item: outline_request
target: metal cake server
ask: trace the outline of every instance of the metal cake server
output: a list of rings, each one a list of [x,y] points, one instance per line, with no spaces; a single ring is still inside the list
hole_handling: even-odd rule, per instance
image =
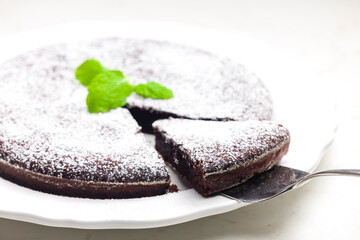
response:
[[[276,166],[269,170],[253,177],[244,183],[229,189],[222,191],[220,195],[242,202],[253,203],[265,201],[273,198],[286,192],[299,187],[309,180],[321,176],[356,176],[360,177],[360,169],[338,169],[315,172],[310,174],[310,173],[282,166]]]

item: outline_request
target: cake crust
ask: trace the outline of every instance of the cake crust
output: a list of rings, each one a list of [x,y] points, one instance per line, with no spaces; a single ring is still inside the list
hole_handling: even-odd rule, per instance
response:
[[[134,198],[158,195],[164,194],[167,192],[169,185],[169,181],[165,179],[166,180],[155,182],[122,183],[108,182],[104,182],[84,181],[72,179],[61,178],[42,174],[22,168],[12,165],[4,161],[0,160],[0,176],[5,179],[25,187],[47,193],[66,196],[86,198],[105,199],[130,198]]]

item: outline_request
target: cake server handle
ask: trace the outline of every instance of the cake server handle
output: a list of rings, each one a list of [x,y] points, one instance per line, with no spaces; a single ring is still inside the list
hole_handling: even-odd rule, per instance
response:
[[[306,175],[303,177],[297,180],[298,181],[294,184],[293,188],[297,188],[301,186],[309,180],[310,180],[317,177],[328,176],[355,176],[360,177],[360,169],[334,169],[330,170],[326,170],[313,173]]]
[[[336,169],[321,171],[313,173],[310,173],[295,169],[283,166],[276,166],[268,171],[255,176],[244,183],[229,189],[222,191],[221,195],[241,202],[252,203],[265,201],[271,199],[288,191],[297,188],[301,186],[310,180],[317,177],[328,176],[356,176],[360,177],[360,169]]]

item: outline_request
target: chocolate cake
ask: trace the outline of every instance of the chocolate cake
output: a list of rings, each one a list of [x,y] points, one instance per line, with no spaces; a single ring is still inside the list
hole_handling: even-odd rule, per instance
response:
[[[279,162],[283,156],[287,153],[290,141],[289,131],[281,125],[268,121],[247,121],[241,122],[237,121],[225,122],[202,121],[175,119],[168,120],[158,120],[153,124],[156,136],[156,148],[167,161],[179,172],[186,177],[195,189],[203,195],[208,195],[226,189],[244,182],[254,175],[265,171],[269,169]]]
[[[258,78],[242,66],[227,59],[190,47],[159,41],[113,38],[76,43],[49,46],[28,52],[7,61],[0,66],[0,176],[24,186],[46,192],[70,196],[97,198],[124,198],[150,196],[165,193],[169,186],[170,178],[163,161],[155,150],[147,146],[137,121],[145,131],[151,131],[151,125],[154,120],[171,116],[194,119],[219,120],[259,120],[270,119],[272,114],[272,103],[269,93]],[[172,90],[175,97],[167,100],[145,99],[134,94],[128,98],[126,108],[113,110],[104,114],[91,114],[86,111],[86,89],[78,83],[74,75],[76,67],[89,58],[97,59],[109,69],[119,69],[129,76],[133,84],[149,81],[159,82]]]

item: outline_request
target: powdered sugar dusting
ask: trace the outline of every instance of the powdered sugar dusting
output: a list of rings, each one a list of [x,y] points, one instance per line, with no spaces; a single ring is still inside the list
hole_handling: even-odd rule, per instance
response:
[[[75,61],[64,53],[65,46],[57,46],[38,50],[25,54],[5,63],[0,70],[0,159],[4,160],[13,165],[44,174],[64,178],[91,181],[114,182],[134,182],[161,181],[169,178],[164,162],[155,150],[146,144],[144,136],[139,132],[140,128],[127,110],[120,108],[104,114],[91,114],[87,111],[85,101],[87,92],[86,88],[80,86],[74,76]]]
[[[117,109],[105,114],[94,115],[87,113],[85,101],[87,92],[74,77],[75,68],[88,58],[95,58],[108,68],[122,70],[134,84],[149,81],[158,81],[173,90],[175,98],[167,100],[144,99],[134,94],[128,98],[129,107],[137,106],[150,110],[164,111],[180,116],[201,119],[231,119],[236,120],[259,119],[271,119],[272,103],[268,92],[259,79],[241,65],[197,49],[164,42],[113,38],[96,40],[91,42],[66,44],[46,47],[23,54],[3,64],[0,69],[0,158],[14,165],[45,174],[73,179],[112,182],[125,182],[148,181],[169,178],[163,162],[154,149],[146,146],[143,136],[138,132],[139,128],[126,109]]]
[[[289,131],[281,125],[268,121],[253,121],[253,120],[241,122],[238,121],[226,122],[200,121],[180,119],[172,119],[170,120],[158,120],[153,125],[156,130],[162,132],[168,142],[173,141],[181,151],[190,156],[190,158],[194,163],[202,168],[205,173],[209,173],[218,171],[225,170],[236,165],[246,166],[254,159],[284,143],[290,140]]]
[[[99,60],[107,67],[111,69],[121,69],[130,79],[134,83],[143,83],[149,81],[159,82],[172,90],[175,97],[167,100],[145,99],[135,94],[128,98],[129,107],[140,107],[146,109],[161,111],[188,118],[220,120],[228,119],[237,120],[246,120],[250,119],[261,120],[270,120],[272,115],[272,101],[268,91],[257,77],[243,66],[226,58],[222,58],[201,50],[165,42],[145,40],[123,39],[114,38],[97,40],[90,43],[83,43],[68,46],[66,55],[79,55],[77,65],[87,58],[94,58]]]

